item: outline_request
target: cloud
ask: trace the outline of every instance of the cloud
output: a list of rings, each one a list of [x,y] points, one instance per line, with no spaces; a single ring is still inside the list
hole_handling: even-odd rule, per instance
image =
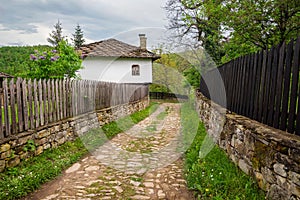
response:
[[[10,0],[0,6],[0,44],[16,43],[16,40],[24,40],[23,43],[29,43],[36,44],[45,43],[46,38],[51,30],[58,19],[62,22],[63,34],[71,36],[77,23],[79,23],[83,30],[87,41],[95,41],[110,37],[118,33],[143,27],[156,27],[163,28],[166,24],[165,16],[163,8],[166,0],[109,0],[75,0],[14,0]],[[30,34],[36,37],[36,41],[25,41],[31,38]],[[12,32],[12,37],[4,36]],[[50,30],[46,36],[44,32]]]

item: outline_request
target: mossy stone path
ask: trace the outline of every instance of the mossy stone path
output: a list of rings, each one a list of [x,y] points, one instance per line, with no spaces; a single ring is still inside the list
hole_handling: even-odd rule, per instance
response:
[[[46,184],[39,190],[24,199],[42,199],[46,200],[63,199],[84,199],[88,200],[97,199],[138,199],[136,200],[150,199],[189,200],[194,199],[192,192],[187,189],[186,183],[183,177],[183,163],[180,150],[180,104],[164,103],[150,116],[127,131],[119,134],[111,140],[69,168],[57,179]]]

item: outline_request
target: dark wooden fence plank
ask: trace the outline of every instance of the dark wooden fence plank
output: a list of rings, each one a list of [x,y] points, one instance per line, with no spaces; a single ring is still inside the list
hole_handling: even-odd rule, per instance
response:
[[[239,66],[239,71],[238,76],[239,76],[238,80],[238,84],[237,99],[237,104],[236,111],[239,113],[241,113],[242,109],[242,103],[241,105],[242,100],[242,96],[243,84],[243,80],[242,76],[244,73],[244,66],[243,68],[244,64],[244,57],[242,57],[241,59],[240,57]]]
[[[46,87],[47,87],[48,103],[48,121],[49,123],[53,122],[53,105],[51,93],[51,84],[50,80],[51,79],[47,80]]]
[[[76,92],[77,92],[75,97],[76,99],[76,115],[79,115],[81,110],[80,105],[80,94],[81,90],[80,85],[81,87],[81,82],[77,82]]]
[[[287,129],[290,133],[294,131],[295,129],[296,110],[297,95],[299,78],[299,64],[300,46],[300,37],[299,37],[295,45],[294,53],[293,56],[292,75],[292,83],[291,88],[290,103],[288,121],[288,127]]]
[[[55,100],[56,106],[56,112],[57,120],[61,120],[60,113],[60,105],[59,90],[59,86],[58,81],[60,80],[55,80],[55,96],[56,102]]]
[[[25,78],[22,82],[22,93],[23,97],[22,95],[23,101],[23,108],[24,124],[24,129],[27,130],[29,129],[29,116],[28,112],[29,108],[28,107],[30,106],[28,100],[27,95],[28,97],[28,92],[27,87],[26,80]]]
[[[51,82],[52,99],[52,109],[53,121],[57,121],[58,120],[57,115],[57,111],[56,113],[57,108],[56,95],[55,88],[56,90],[55,86],[55,82],[53,79]]]
[[[67,94],[67,117],[72,117],[72,94],[73,96],[72,92],[71,87],[72,89],[72,81],[68,79],[67,84],[66,82]]]
[[[292,64],[293,45],[294,41],[292,39],[288,45],[285,63],[284,78],[283,95],[281,119],[280,120],[280,129],[282,130],[286,130],[287,126],[288,110],[289,99],[290,85],[291,70]]]
[[[100,100],[101,96],[100,98],[101,95],[99,86],[98,88],[99,83],[97,81],[95,84],[95,97],[96,95],[95,100],[95,106],[96,110],[99,110],[100,108],[100,104],[101,98]]]
[[[18,132],[22,132],[24,129],[23,111],[25,109],[22,101],[22,97],[21,82],[21,78],[18,78],[16,82],[16,95],[17,99],[16,104],[18,120],[17,119],[18,123],[17,124],[18,128]],[[24,101],[24,105],[26,103],[25,99]],[[25,90],[24,92],[26,92]]]
[[[277,82],[278,82],[275,94],[276,97],[275,104],[274,122],[273,125],[275,128],[279,128],[280,124],[281,105],[283,90],[282,92],[283,84],[284,65],[286,47],[285,43],[283,43],[279,50],[279,58],[278,65]]]
[[[278,47],[275,47],[273,52],[272,55],[273,59],[272,60],[271,71],[270,78],[269,99],[268,106],[267,123],[268,125],[273,126],[274,111],[275,109],[274,104],[275,106],[275,94],[277,85],[277,81],[278,65],[278,55],[280,46],[276,46]]]
[[[7,138],[10,134],[11,136],[10,116],[9,118],[9,102],[8,85],[8,81],[6,78],[3,83],[3,87],[4,103],[4,115],[5,131],[5,135]]]
[[[264,95],[264,90],[263,86],[265,85],[266,74],[267,62],[267,51],[264,51],[263,54],[262,66],[261,77],[260,84],[261,82],[259,89],[259,99],[258,104],[259,102],[258,111],[258,121],[262,121],[263,117]]]
[[[238,95],[239,88],[240,84],[239,86],[240,76],[240,64],[241,58],[237,58],[236,60],[235,69],[235,74],[234,74],[236,81],[235,88],[234,86],[233,93],[234,91],[232,106],[232,111],[236,112],[238,111],[238,107],[239,103],[238,104],[239,93]]]
[[[85,93],[84,88],[85,81],[81,81],[79,84],[79,89],[80,87],[79,92],[78,98],[79,100],[79,114],[82,114],[84,111],[84,97]]]
[[[38,90],[37,81],[35,78],[33,82],[33,86],[34,102],[34,106],[35,122],[35,128],[38,128],[40,123],[39,113],[38,102]]]
[[[43,106],[44,114],[44,123],[46,126],[49,122],[49,102],[47,96],[47,83],[45,79],[42,81],[43,97],[43,102],[44,108]]]
[[[258,120],[258,115],[260,107],[259,108],[260,104],[259,102],[260,98],[260,94],[261,78],[263,59],[264,52],[263,50],[257,53],[257,67],[256,74],[255,87],[255,91],[254,108],[253,119]]]
[[[82,112],[82,103],[81,98],[83,98],[82,93],[82,83],[84,82],[80,81],[82,82],[78,82],[78,86],[76,98],[77,100],[77,105],[78,113],[76,114],[81,114]]]
[[[60,119],[63,119],[63,100],[64,102],[63,95],[63,91],[64,93],[62,86],[62,80],[59,80],[58,82],[59,88],[59,92],[60,106]]]
[[[11,121],[11,130],[12,132],[10,133],[14,134],[17,133],[17,128],[16,109],[15,92],[15,88],[14,79],[11,79],[9,86],[10,90],[10,103],[9,107],[10,105]]]
[[[256,89],[255,91],[256,85],[256,81],[257,65],[257,56],[258,54],[256,53],[254,54],[252,54],[252,59],[251,57],[252,62],[250,68],[251,66],[252,71],[251,76],[251,82],[250,91],[251,91],[249,110],[249,116],[253,116],[254,112],[254,103],[256,96]]]
[[[251,56],[252,56],[251,54],[246,57],[247,58],[245,68],[246,66],[245,73],[245,80],[244,97],[244,102],[245,106],[244,107],[243,112],[245,116],[249,116],[249,111],[251,96],[253,96],[251,89],[251,84],[250,80],[252,76],[252,68],[253,64],[251,63],[252,61]]]
[[[39,109],[40,121],[40,125],[43,126],[44,124],[44,113],[43,106],[44,102],[43,101],[43,96],[42,85],[41,78],[38,82],[38,93]]]
[[[74,99],[75,102],[74,107],[75,113],[74,117],[75,116],[79,115],[79,108],[80,104],[78,103],[80,103],[79,99],[80,89],[79,85],[80,87],[80,82],[75,82]]]
[[[62,84],[63,100],[63,117],[64,119],[67,118],[67,101],[68,97],[67,99],[68,92],[66,86],[67,82],[68,81],[64,80],[63,79]]]
[[[233,111],[235,111],[236,99],[236,95],[237,95],[236,91],[237,83],[237,79],[238,77],[236,73],[237,71],[238,59],[236,59],[233,61],[232,72],[231,70],[232,74],[231,76],[232,80],[232,87],[230,87],[232,95],[229,108]],[[229,92],[229,89],[228,90]]]
[[[244,99],[243,102],[245,102],[241,105],[243,105],[243,109],[242,112],[244,116],[247,116],[248,114],[248,108],[250,97],[250,90],[248,89],[249,87],[250,71],[250,55],[245,56],[246,60],[245,61],[246,63],[244,65],[245,68],[244,81],[243,95]]]
[[[77,114],[76,109],[77,105],[77,101],[75,97],[76,97],[77,87],[77,82],[73,81],[72,82],[72,116],[76,116]]]
[[[30,129],[34,129],[35,128],[34,117],[34,108],[33,93],[32,87],[33,87],[31,79],[29,79],[28,84],[28,101],[29,111],[30,125]]]
[[[271,76],[272,62],[272,58],[274,50],[273,46],[271,50],[267,54],[267,63],[266,74],[266,78],[264,86],[264,90],[263,105],[263,118],[262,122],[265,124],[267,124],[267,115],[269,111],[269,107],[270,93],[270,88]]]

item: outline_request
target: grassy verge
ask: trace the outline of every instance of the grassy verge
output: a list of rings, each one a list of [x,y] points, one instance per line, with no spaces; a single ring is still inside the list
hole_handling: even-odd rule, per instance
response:
[[[152,102],[149,107],[148,107],[144,110],[134,113],[131,115],[127,117],[125,117],[110,123],[103,126],[102,129],[106,136],[110,139],[119,133],[127,130],[133,126],[135,124],[141,121],[147,117],[151,114],[158,108],[159,104],[157,103]]]
[[[30,192],[38,188],[41,184],[46,182],[54,178],[61,173],[62,170],[68,167],[75,162],[80,158],[87,153],[87,151],[82,143],[79,138],[72,142],[67,142],[59,147],[51,150],[47,150],[39,156],[35,157],[23,162],[17,167],[11,168],[0,174],[0,199],[15,199],[24,196]]]
[[[8,200],[12,199],[16,199],[26,195],[38,188],[44,183],[60,175],[62,171],[70,166],[88,153],[88,150],[93,149],[104,142],[104,136],[103,138],[95,137],[96,130],[91,130],[86,136],[78,138],[73,142],[68,142],[56,148],[44,151],[41,155],[34,157],[22,162],[18,167],[10,168],[0,174],[0,199],[4,199]],[[127,117],[125,117],[115,122],[104,125],[102,128],[107,136],[105,138],[110,138],[119,133],[130,128],[131,126],[147,117],[150,114],[155,111],[159,104],[152,104],[144,110],[135,113]],[[88,146],[86,144],[84,140],[89,141]]]
[[[80,137],[83,143],[88,150],[88,151],[92,151],[104,143],[108,140],[112,138],[119,133],[123,132],[127,130],[150,115],[151,114],[158,108],[159,104],[154,102],[151,102],[150,107],[149,105],[146,109],[134,113],[129,116],[124,117],[110,123],[104,125],[100,128],[93,129],[91,130],[87,133]]]
[[[202,145],[206,135],[206,131],[203,124],[199,122],[196,114],[189,113],[189,115],[182,118],[188,118],[188,121],[182,125],[189,125],[184,127],[183,126],[185,133],[189,133],[192,126],[188,123],[199,123],[198,129],[193,141],[185,155],[185,171],[187,183],[189,188],[195,191],[195,193],[198,199],[214,199],[218,200],[225,199],[233,199],[237,200],[242,199],[265,199],[265,195],[263,191],[259,189],[255,181],[250,177],[241,171],[227,156],[224,151],[220,149],[217,145],[212,145],[211,148],[207,147],[210,151],[206,152],[209,153],[203,158],[199,159],[199,151],[203,150]],[[188,106],[187,104],[183,106]]]

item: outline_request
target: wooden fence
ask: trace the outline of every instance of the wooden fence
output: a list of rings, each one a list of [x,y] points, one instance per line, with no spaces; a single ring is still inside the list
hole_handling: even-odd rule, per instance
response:
[[[188,96],[186,95],[172,93],[158,92],[149,92],[149,95],[151,99],[188,99]]]
[[[92,111],[136,101],[140,100],[148,95],[148,86],[135,84],[121,84],[95,81],[55,80],[25,80],[19,78],[16,80],[12,79],[3,81],[3,87],[0,91],[0,107],[2,111],[0,114],[0,139],[4,138],[17,133],[38,128],[45,125]]]
[[[227,105],[225,105],[229,110],[248,117],[278,129],[295,134],[300,135],[300,79],[299,75],[300,45],[300,37],[296,40],[292,40],[288,44],[284,43],[274,47],[268,51],[264,50],[256,53],[238,58],[234,60],[208,72],[201,77],[200,90],[206,97],[210,98],[210,93],[218,94],[222,93],[220,85],[213,85],[216,72],[220,74],[223,80],[226,96]],[[216,94],[217,98],[212,99],[217,103],[222,104],[222,98]],[[209,86],[204,80],[212,80],[208,82],[213,86]]]

